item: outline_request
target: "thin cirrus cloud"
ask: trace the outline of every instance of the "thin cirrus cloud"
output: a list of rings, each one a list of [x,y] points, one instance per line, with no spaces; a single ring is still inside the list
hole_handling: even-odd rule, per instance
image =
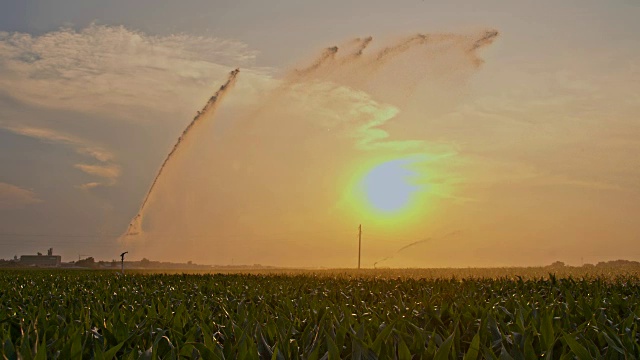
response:
[[[81,170],[86,173],[100,177],[108,179],[117,179],[120,175],[120,168],[116,165],[102,165],[80,164],[75,164],[75,167]]]
[[[244,44],[236,41],[187,35],[153,36],[118,26],[105,26],[93,24],[79,31],[65,28],[38,36],[22,33],[0,32],[0,85],[11,97],[29,104],[84,112],[116,114],[124,118],[139,118],[131,109],[148,108],[159,112],[171,111],[175,104],[186,102],[190,104],[201,89],[211,86],[210,80],[219,78],[232,67],[252,65],[256,54]]]
[[[219,79],[225,76],[231,67],[252,65],[256,54],[239,41],[186,35],[152,36],[120,26],[105,26],[93,24],[83,29],[77,30],[66,28],[36,36],[17,32],[0,32],[0,95],[15,100],[0,115],[0,127],[12,133],[67,147],[93,160],[75,164],[75,168],[99,179],[75,187],[86,190],[102,186],[114,186],[121,175],[121,166],[116,162],[115,139],[101,137],[99,146],[85,135],[79,136],[78,128],[86,128],[85,123],[115,122],[173,121],[184,118],[183,113],[197,109]],[[71,115],[63,123],[44,116],[30,117],[23,112],[24,108],[61,110]]]
[[[77,188],[87,191],[98,187],[103,186],[103,183],[97,182],[89,182],[77,186]]]
[[[120,175],[121,171],[120,165],[112,164],[84,164],[80,163],[74,165],[74,167],[90,175],[91,175],[105,179],[103,183],[91,182],[90,185],[85,184],[80,188],[86,189],[93,188],[102,185],[110,186],[115,184]]]
[[[12,125],[7,125],[3,126],[0,124],[4,129],[16,134],[37,139],[48,142],[67,146],[73,148],[77,153],[91,157],[101,162],[106,162],[114,160],[114,155],[108,149],[90,144],[85,140],[78,137],[55,130],[46,128],[28,126]]]
[[[73,149],[79,154],[92,158],[100,164],[75,164],[76,168],[88,174],[103,178],[104,182],[92,182],[78,186],[79,188],[87,190],[100,186],[110,186],[115,185],[120,174],[120,168],[117,164],[113,163],[115,157],[113,153],[101,147],[92,144],[81,138],[50,129],[25,126],[6,126],[5,129],[15,134],[37,139],[43,141],[68,147]]]
[[[18,209],[33,204],[42,202],[34,191],[22,188],[18,186],[2,182],[0,182],[0,210]]]

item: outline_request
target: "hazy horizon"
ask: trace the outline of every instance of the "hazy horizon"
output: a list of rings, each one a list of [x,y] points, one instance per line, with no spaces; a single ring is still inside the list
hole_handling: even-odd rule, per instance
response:
[[[292,0],[238,3],[191,1],[98,2],[29,0],[9,5],[0,22],[0,259],[46,251],[51,246],[66,262],[85,254],[99,260],[117,259],[125,248],[132,259],[213,264],[257,264],[292,267],[353,267],[357,264],[358,226],[362,224],[362,265],[366,267],[488,267],[547,265],[559,260],[571,265],[622,259],[640,261],[640,88],[640,5],[630,1],[522,2],[518,4],[416,1],[393,4],[382,1],[326,2],[306,5]],[[168,161],[140,215],[139,232],[124,237],[161,165],[187,126],[237,67],[240,71],[211,108],[201,114]]]

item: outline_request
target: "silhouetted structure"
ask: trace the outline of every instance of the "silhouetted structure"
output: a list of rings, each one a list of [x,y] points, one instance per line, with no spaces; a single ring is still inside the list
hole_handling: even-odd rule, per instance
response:
[[[129,252],[127,251],[126,251],[124,252],[120,255],[121,257],[121,264],[122,266],[121,271],[124,276],[124,259],[125,255]]]
[[[358,252],[358,269],[362,268],[361,267],[361,249],[362,231],[362,226],[360,223],[358,230],[358,239],[359,243]]]
[[[95,268],[98,266],[97,265],[94,258],[93,257],[90,257],[83,259],[76,262],[75,265],[75,266],[79,267],[88,268]]]
[[[22,266],[27,266],[50,267],[56,267],[60,266],[61,262],[61,255],[53,255],[53,248],[50,248],[46,256],[39,253],[36,255],[21,255],[19,263]]]

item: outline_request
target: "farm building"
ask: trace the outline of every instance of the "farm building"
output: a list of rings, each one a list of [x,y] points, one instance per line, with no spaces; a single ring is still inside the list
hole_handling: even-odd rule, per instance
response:
[[[36,255],[21,255],[20,258],[20,262],[19,262],[21,266],[27,266],[50,267],[56,267],[60,266],[61,262],[61,255],[53,255],[53,250],[54,249],[50,248],[46,256],[39,253]]]

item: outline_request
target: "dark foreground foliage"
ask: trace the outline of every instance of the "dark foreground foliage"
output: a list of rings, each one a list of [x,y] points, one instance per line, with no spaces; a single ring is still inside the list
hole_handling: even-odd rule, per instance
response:
[[[180,358],[230,359],[536,359],[540,357],[558,359],[639,359],[640,355],[638,328],[640,317],[640,282],[637,277],[595,278],[482,279],[428,279],[301,275],[184,275],[140,274],[123,276],[107,272],[43,271],[9,270],[0,272],[0,352],[5,359],[176,359]]]

